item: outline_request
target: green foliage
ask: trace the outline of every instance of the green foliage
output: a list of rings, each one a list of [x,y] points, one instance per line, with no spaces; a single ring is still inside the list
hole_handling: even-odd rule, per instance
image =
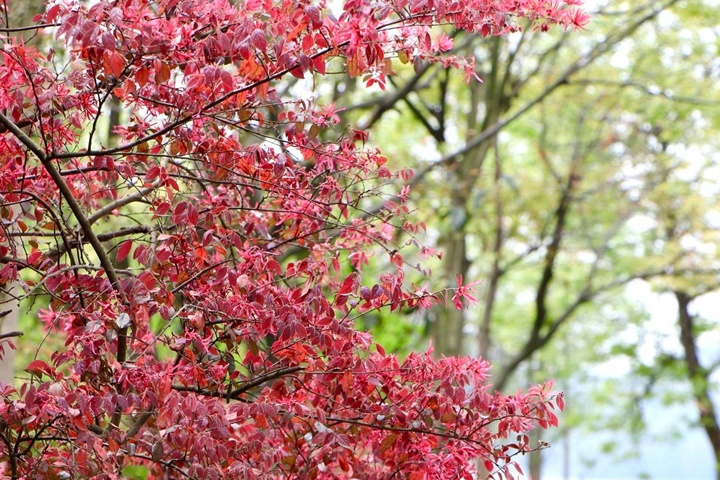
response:
[[[417,322],[413,322],[405,312],[394,313],[390,312],[380,312],[380,313],[364,316],[356,322],[358,329],[363,330],[368,330],[372,332],[374,341],[383,347],[386,352],[396,354],[402,358],[413,351],[421,350],[423,341],[421,325]]]
[[[145,480],[149,474],[149,470],[145,467],[140,465],[130,465],[123,468],[122,474],[124,479],[131,480]]]

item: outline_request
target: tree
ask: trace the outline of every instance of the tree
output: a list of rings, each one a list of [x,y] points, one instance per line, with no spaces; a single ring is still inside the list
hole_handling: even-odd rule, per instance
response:
[[[225,1],[127,1],[51,2],[34,24],[4,27],[0,90],[0,187],[4,227],[0,239],[2,285],[19,282],[23,297],[49,296],[49,304],[38,316],[50,333],[64,335],[67,347],[24,367],[29,376],[18,388],[0,386],[0,460],[9,478],[137,477],[158,478],[331,478],[346,477],[471,478],[473,459],[483,459],[486,468],[509,478],[514,456],[531,450],[526,433],[536,421],[542,427],[558,424],[552,409],[563,407],[562,396],[551,393],[549,383],[509,397],[491,392],[486,361],[415,354],[400,362],[353,327],[353,319],[375,309],[435,305],[441,295],[404,285],[403,261],[391,235],[396,225],[412,232],[420,227],[403,222],[405,191],[388,199],[382,184],[410,176],[408,172],[390,173],[380,152],[362,147],[368,134],[350,128],[332,142],[320,141],[319,132],[337,122],[336,108],[294,95],[288,77],[314,81],[334,69],[345,69],[368,85],[385,86],[395,55],[403,62],[432,62],[474,73],[472,60],[443,54],[452,43],[448,35],[431,36],[431,26],[442,24],[489,36],[516,30],[515,18],[530,18],[538,26],[580,27],[588,20],[575,1],[558,2],[347,2],[337,16],[310,1],[244,2],[241,9]],[[395,266],[375,283],[362,275],[366,246],[382,246]],[[54,29],[57,46],[45,55],[12,36],[12,32]],[[472,285],[459,282],[451,296],[456,307],[472,297]],[[105,120],[112,101],[122,106],[122,115]],[[366,214],[374,199],[383,201],[383,208]]]

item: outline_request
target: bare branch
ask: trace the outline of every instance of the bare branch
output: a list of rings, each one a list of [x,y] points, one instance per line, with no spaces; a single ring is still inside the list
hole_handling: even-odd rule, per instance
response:
[[[87,219],[89,223],[93,224],[100,219],[109,214],[114,210],[133,202],[140,201],[146,201],[145,197],[157,187],[145,187],[130,195],[121,198],[115,201],[110,203],[99,209]]]
[[[60,23],[50,23],[46,24],[39,24],[20,27],[6,28],[8,27],[0,27],[0,32],[5,33],[12,33],[28,31],[36,30],[53,27],[60,26]]]
[[[588,78],[584,79],[580,79],[569,82],[569,85],[594,85],[615,86],[619,88],[633,88],[641,91],[647,95],[661,97],[673,102],[684,103],[693,105],[712,106],[716,106],[720,105],[720,101],[716,100],[710,100],[694,97],[675,95],[671,90],[663,90],[631,81],[615,81],[604,79],[593,79]]]
[[[197,393],[202,395],[219,398],[226,398],[235,400],[239,399],[242,394],[269,381],[304,370],[304,367],[298,366],[282,368],[270,372],[264,375],[261,375],[256,378],[245,383],[237,389],[227,393],[223,393],[218,390],[211,390],[205,389],[195,386],[188,386],[180,384],[172,384],[173,390]]]
[[[9,332],[0,334],[0,339],[3,339],[16,337],[20,337],[24,335],[24,333],[20,331],[11,331],[13,332]],[[0,317],[10,313],[12,312],[2,312],[1,314],[0,312]]]
[[[97,238],[101,243],[115,238],[138,234],[146,234],[152,232],[155,228],[143,225],[124,228],[116,231],[98,234]],[[69,240],[67,245],[63,244],[48,251],[44,254],[51,259],[56,259],[68,251],[68,248],[72,248],[90,242],[85,238],[79,240],[74,239]],[[32,266],[22,259],[6,256],[0,256],[0,264],[14,263],[18,265],[19,269],[32,268]],[[83,267],[81,264],[77,267]],[[60,236],[60,232],[56,235]]]

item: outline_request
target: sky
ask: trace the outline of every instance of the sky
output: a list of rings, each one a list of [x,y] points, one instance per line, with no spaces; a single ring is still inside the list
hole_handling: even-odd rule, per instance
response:
[[[555,440],[545,454],[545,464],[543,480],[715,480],[713,451],[704,432],[697,424],[697,412],[693,403],[689,401],[681,404],[664,405],[658,395],[643,404],[644,417],[649,430],[637,439],[630,438],[627,434],[617,438],[618,448],[616,453],[607,455],[599,454],[605,441],[613,438],[611,433],[605,432],[576,431],[571,434],[569,445],[570,457],[570,474],[567,478],[563,472],[563,445],[561,440]],[[630,294],[641,299],[652,316],[648,326],[662,336],[669,334],[665,339],[677,341],[676,324],[676,313],[677,305],[672,295],[654,293],[647,284],[630,285]],[[712,321],[717,327],[706,334],[700,343],[700,354],[706,364],[720,357],[720,294],[716,292],[701,297],[691,305],[691,312]],[[676,385],[666,383],[663,387],[681,393],[690,387],[685,383]],[[626,459],[618,458],[634,447],[638,453],[637,457]],[[666,345],[662,348],[674,349],[672,345]],[[622,372],[616,380],[623,381]],[[647,351],[645,355],[652,356],[654,352]],[[594,465],[589,465],[588,460],[594,461]],[[718,390],[716,400],[720,395]]]

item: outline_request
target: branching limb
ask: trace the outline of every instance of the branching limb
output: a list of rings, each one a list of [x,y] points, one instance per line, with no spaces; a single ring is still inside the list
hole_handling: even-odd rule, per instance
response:
[[[131,203],[138,201],[148,201],[144,198],[157,187],[146,187],[141,189],[130,195],[128,195],[106,205],[99,209],[92,215],[88,219],[89,224],[93,224],[105,216],[109,214],[114,210]]]
[[[238,388],[228,393],[223,393],[217,390],[209,390],[194,386],[188,386],[180,384],[173,384],[172,388],[177,391],[181,391],[190,392],[212,397],[222,398],[226,398],[234,400],[238,400],[242,395],[250,390],[275,379],[304,370],[304,367],[298,366],[281,368],[260,376],[243,384]]]

